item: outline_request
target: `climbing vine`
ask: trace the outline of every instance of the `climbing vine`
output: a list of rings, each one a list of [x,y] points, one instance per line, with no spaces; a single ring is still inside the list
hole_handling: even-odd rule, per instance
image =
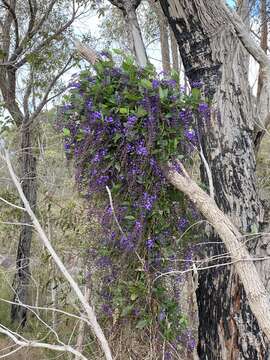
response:
[[[165,271],[187,267],[191,257],[191,246],[186,254],[186,262],[181,266],[177,260],[182,254],[185,245],[193,243],[198,236],[193,230],[192,224],[197,217],[195,210],[180,192],[174,189],[166,180],[164,174],[168,161],[178,169],[177,160],[190,165],[200,141],[200,127],[208,123],[209,115],[209,105],[207,100],[202,94],[200,82],[193,84],[190,94],[186,95],[184,90],[179,84],[179,78],[175,72],[169,78],[163,73],[157,74],[152,64],[140,69],[132,59],[115,50],[122,58],[121,67],[116,64],[111,53],[103,52],[94,66],[83,71],[70,83],[70,90],[61,111],[61,128],[63,132],[65,150],[68,157],[73,156],[75,160],[76,178],[80,190],[89,203],[89,211],[95,209],[91,215],[99,217],[103,236],[91,253],[95,263],[95,271],[100,270],[100,285],[98,291],[103,302],[100,309],[104,316],[113,318],[115,322],[128,317],[139,330],[154,325],[159,328],[163,336],[177,347],[177,342],[187,329],[186,319],[179,306],[179,302],[182,277],[178,276],[172,289],[168,290],[165,280],[156,280],[157,275]],[[189,348],[194,347],[194,342],[188,335],[187,339]],[[107,189],[112,196],[113,209],[110,202]]]

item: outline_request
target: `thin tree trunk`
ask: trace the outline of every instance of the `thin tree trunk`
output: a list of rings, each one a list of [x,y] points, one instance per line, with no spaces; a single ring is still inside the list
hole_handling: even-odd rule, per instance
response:
[[[266,0],[261,0],[260,3],[260,9],[261,27],[261,31],[260,44],[265,53],[267,53],[268,45],[268,26],[267,5]],[[263,86],[264,78],[263,70],[261,66],[260,66],[259,70],[259,74],[257,92],[257,99],[260,99],[261,94]],[[265,130],[260,127],[257,134],[256,135],[255,141],[256,151],[258,152],[262,140],[265,134]],[[266,129],[268,127],[270,120],[269,118],[269,120],[265,125]]]
[[[161,54],[163,71],[168,74],[169,74],[171,70],[170,59],[169,35],[168,24],[168,22],[163,12],[159,3],[154,0],[149,0],[150,5],[154,10],[156,14],[158,21],[160,37]]]
[[[250,234],[252,230],[258,229],[262,216],[261,206],[256,188],[255,169],[255,159],[253,139],[255,111],[247,81],[246,70],[242,65],[244,48],[218,1],[214,0],[159,0],[176,37],[187,76],[191,83],[200,81],[204,82],[204,90],[212,100],[215,108],[211,116],[211,122],[202,127],[200,136],[205,155],[211,171],[215,190],[215,199],[218,205],[232,220],[235,225],[245,234]],[[199,335],[198,352],[201,360],[238,359],[267,359],[269,355],[269,345],[250,309],[246,295],[237,275],[234,267],[226,267],[218,270],[212,269],[200,273],[197,294],[199,317]],[[206,241],[214,243],[205,245],[202,257],[221,255],[227,252],[217,235],[209,230],[210,234]],[[247,242],[251,255],[260,247],[261,240]],[[207,183],[204,170],[202,179]]]
[[[133,53],[135,54],[137,62],[140,66],[145,67],[148,61],[146,50],[143,40],[142,35],[138,21],[136,10],[142,0],[109,0],[112,4],[121,10],[125,19],[128,28],[128,32],[130,39],[131,37],[132,44],[131,48],[133,49]]]
[[[171,44],[172,62],[172,66],[174,71],[180,72],[179,63],[178,45],[173,32],[170,28],[170,36]]]
[[[267,7],[266,0],[261,0],[260,3],[260,7],[261,27],[261,31],[260,44],[265,53],[267,53],[268,45],[268,24]],[[261,67],[260,67],[258,83],[257,93],[257,97],[259,97],[261,92],[263,80],[262,71]]]
[[[16,272],[13,283],[13,288],[15,292],[13,301],[19,300],[25,304],[29,304],[29,289],[31,272],[30,274],[30,257],[31,245],[33,234],[33,230],[32,226],[22,226],[18,246],[16,262]],[[20,161],[21,165],[21,177],[23,190],[32,209],[35,211],[37,198],[37,162],[33,152],[31,139],[33,134],[32,133],[31,126],[25,126],[25,121],[21,129],[21,157]],[[11,310],[11,317],[12,321],[18,321],[22,327],[25,326],[27,319],[27,308],[17,305],[12,305]],[[31,220],[27,212],[23,212],[21,222],[27,224],[31,224]]]
[[[169,74],[171,70],[170,62],[170,58],[169,39],[169,34],[167,22],[166,22],[163,20],[161,20],[160,23],[160,39],[161,49],[162,61],[163,71],[168,74]]]
[[[134,50],[137,61],[140,66],[146,66],[148,61],[145,46],[142,37],[141,31],[139,26],[138,19],[136,14],[136,10],[133,8],[131,8],[127,10],[126,15],[125,17],[129,27],[129,30],[132,35]]]

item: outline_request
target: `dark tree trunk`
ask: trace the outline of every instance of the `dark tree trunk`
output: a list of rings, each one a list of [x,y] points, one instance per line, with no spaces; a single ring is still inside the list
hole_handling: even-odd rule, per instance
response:
[[[206,94],[212,99],[213,107],[210,123],[200,130],[203,149],[212,174],[216,202],[223,211],[230,216],[235,225],[245,234],[249,234],[253,229],[258,229],[262,218],[262,211],[256,188],[254,146],[253,141],[254,121],[256,113],[247,81],[247,69],[243,64],[243,58],[246,58],[246,52],[217,0],[159,0],[168,19],[177,40],[185,70],[190,82],[203,81]],[[199,334],[198,353],[201,360],[253,359],[266,359],[270,358],[269,347],[247,303],[246,295],[232,265],[199,272],[199,283],[197,291],[199,318]],[[207,241],[217,242],[213,245],[205,245],[202,255],[206,257],[225,254],[224,246],[211,230],[207,228],[208,234]],[[247,242],[250,251],[255,254],[262,244],[261,239]],[[227,256],[219,261],[223,263],[229,260]],[[203,171],[203,180],[208,183]]]
[[[21,178],[23,191],[33,211],[36,209],[37,193],[37,163],[34,155],[32,142],[33,134],[31,127],[24,122],[21,129],[21,157],[20,161],[21,165]],[[30,226],[22,226],[18,246],[16,262],[16,272],[13,283],[13,286],[15,293],[13,301],[19,301],[24,304],[29,304],[30,267],[30,257],[31,245],[33,234],[33,228]],[[11,308],[11,317],[12,321],[18,321],[21,326],[25,326],[27,319],[27,308],[14,304]],[[31,224],[31,220],[28,214],[25,211],[22,215],[21,222],[25,224]]]

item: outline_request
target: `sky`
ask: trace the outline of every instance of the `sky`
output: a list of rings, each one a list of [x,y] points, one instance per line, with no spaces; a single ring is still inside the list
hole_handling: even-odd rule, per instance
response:
[[[99,38],[100,34],[100,30],[99,26],[101,22],[96,12],[92,11],[92,12],[75,21],[73,26],[76,36],[81,37],[86,33],[90,31],[93,37]],[[147,50],[150,61],[154,64],[158,71],[162,70],[161,69],[161,55],[159,43],[155,41]],[[250,61],[250,68],[249,73],[250,83],[253,88],[254,93],[256,93],[256,82],[258,71],[258,65],[252,58]],[[77,71],[76,69],[72,69],[69,73],[65,74],[63,80],[68,83],[70,77],[73,73]],[[227,3],[231,6],[235,6],[235,0],[227,0]],[[3,116],[0,112],[0,125],[3,120]],[[60,102],[58,98],[55,103]],[[51,104],[52,107],[55,104]]]

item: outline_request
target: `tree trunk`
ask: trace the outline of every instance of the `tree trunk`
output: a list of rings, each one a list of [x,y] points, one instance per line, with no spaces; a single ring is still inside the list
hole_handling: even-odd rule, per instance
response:
[[[24,225],[21,229],[16,261],[16,272],[13,283],[14,294],[14,301],[17,302],[18,300],[24,304],[29,304],[30,265],[30,255],[33,232],[32,226]],[[27,124],[25,120],[21,129],[21,178],[23,190],[31,207],[35,212],[37,197],[37,166],[36,159],[33,153],[32,143],[31,140],[33,137],[31,126]],[[27,319],[27,308],[13,304],[11,308],[11,317],[12,321],[18,321],[21,326],[25,326]],[[31,220],[27,212],[23,212],[21,222],[25,224],[31,224]]]
[[[158,21],[160,37],[161,54],[163,71],[168,74],[169,74],[171,70],[170,59],[169,35],[168,22],[166,17],[165,17],[163,12],[159,3],[154,0],[149,0],[149,3],[155,11]]]
[[[134,50],[137,61],[140,66],[146,66],[148,61],[145,46],[142,37],[141,31],[139,26],[137,17],[136,13],[136,9],[131,8],[127,10],[126,17],[129,28],[132,35],[133,40]]]
[[[128,34],[132,41],[132,45],[131,47],[136,57],[137,62],[140,66],[145,67],[148,61],[146,51],[137,17],[136,10],[142,0],[109,0],[112,4],[119,8],[123,13],[126,23],[128,27]]]
[[[178,45],[173,32],[170,28],[170,38],[171,44],[172,62],[172,67],[174,71],[180,72],[179,62]]]
[[[262,211],[256,188],[254,144],[253,143],[254,119],[256,115],[247,80],[247,71],[242,62],[245,51],[220,4],[215,0],[159,0],[176,37],[187,76],[191,83],[202,81],[208,97],[212,99],[213,109],[210,122],[200,129],[200,136],[205,156],[211,170],[215,192],[215,199],[218,205],[244,234],[257,230],[262,219]],[[198,353],[201,359],[213,360],[269,359],[269,345],[250,310],[245,293],[233,266],[228,266],[199,273],[199,283],[197,291],[199,318],[199,334]],[[203,257],[221,255],[225,253],[224,247],[215,233],[208,229],[208,237],[206,241],[213,241],[212,245],[206,245],[202,253]],[[262,243],[261,239],[247,242],[250,251],[253,255]],[[203,170],[203,181],[208,182]],[[228,260],[223,258],[220,262]]]

